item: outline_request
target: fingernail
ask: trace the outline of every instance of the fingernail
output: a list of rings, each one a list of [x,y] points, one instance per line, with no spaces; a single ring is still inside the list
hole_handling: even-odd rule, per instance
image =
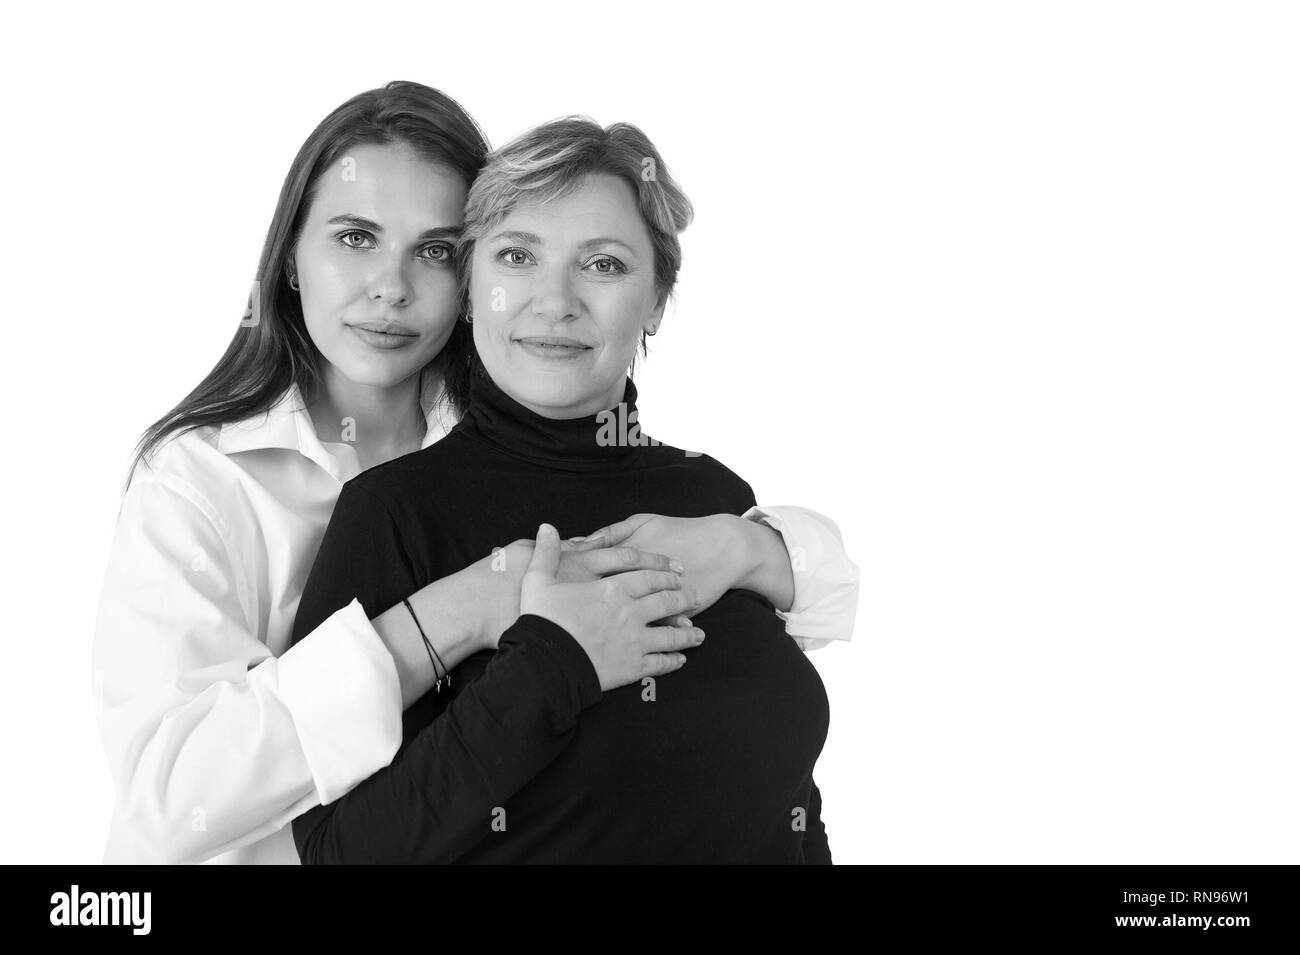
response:
[[[585,542],[588,538],[584,536],[577,536],[569,539],[569,542],[575,543],[578,542]]]
[[[539,539],[544,536],[549,537],[558,533],[552,525],[545,523],[539,528],[538,536],[539,534]]]
[[[670,559],[670,569],[679,574],[684,574],[684,566],[678,559]]]

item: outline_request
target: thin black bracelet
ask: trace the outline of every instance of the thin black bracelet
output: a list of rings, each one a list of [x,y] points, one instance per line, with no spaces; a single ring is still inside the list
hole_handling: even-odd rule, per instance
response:
[[[435,676],[435,691],[440,692],[444,677],[449,688],[451,684],[449,672],[424,632],[416,615],[408,600],[403,597],[403,603],[410,613],[412,618],[415,623],[425,645]],[[443,674],[441,678],[438,673],[438,666],[442,664]],[[437,663],[434,662],[437,657]]]

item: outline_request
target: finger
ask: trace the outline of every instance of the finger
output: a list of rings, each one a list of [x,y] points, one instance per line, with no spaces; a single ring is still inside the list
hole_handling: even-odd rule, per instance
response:
[[[602,546],[612,546],[622,543],[644,524],[656,515],[650,514],[637,514],[618,522],[600,529],[587,537],[588,541],[598,540],[602,542]]]
[[[584,559],[587,568],[597,576],[608,576],[628,571],[644,569],[675,572],[679,574],[684,572],[684,567],[679,561],[664,555],[627,547],[611,547],[593,551]]]
[[[676,627],[692,627],[693,623],[690,618],[684,615],[679,614],[651,622],[651,626]]]
[[[616,583],[626,595],[634,599],[642,598],[661,591],[677,589],[682,586],[680,576],[670,571],[644,570],[637,570],[622,573],[608,579]]]
[[[663,590],[648,594],[637,601],[637,610],[645,620],[655,620],[681,614],[688,614],[694,612],[699,596],[690,588],[679,589]]]
[[[642,678],[660,676],[676,671],[686,664],[686,656],[681,653],[652,653],[643,657],[643,663]]]
[[[564,549],[580,552],[591,551],[607,547],[603,538],[597,538],[587,537],[585,538],[572,538],[565,542],[566,548]]]
[[[647,653],[659,653],[684,651],[700,645],[705,639],[705,633],[697,627],[657,627],[646,629],[643,636],[643,646]]]
[[[554,581],[560,557],[560,544],[557,531],[550,524],[544,524],[539,527],[537,541],[524,577],[536,577],[549,581]]]

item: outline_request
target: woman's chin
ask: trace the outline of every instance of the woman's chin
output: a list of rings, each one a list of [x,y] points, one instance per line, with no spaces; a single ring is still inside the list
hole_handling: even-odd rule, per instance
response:
[[[371,356],[359,360],[354,358],[345,362],[335,362],[335,367],[352,383],[369,387],[386,388],[395,387],[408,379],[414,372],[419,370],[420,364],[413,365],[408,356],[401,357]]]
[[[561,376],[549,375],[535,376],[525,382],[513,381],[499,386],[518,402],[537,411],[547,417],[559,419],[583,416],[596,398],[588,383],[563,381]]]
[[[525,361],[506,361],[493,368],[494,363],[485,363],[489,375],[502,391],[519,403],[547,417],[561,419],[594,415],[608,406],[607,396],[616,390],[621,398],[624,375],[620,375],[616,382],[595,379],[590,366],[582,367],[576,362],[544,361],[528,357]],[[607,373],[600,378],[609,378]]]

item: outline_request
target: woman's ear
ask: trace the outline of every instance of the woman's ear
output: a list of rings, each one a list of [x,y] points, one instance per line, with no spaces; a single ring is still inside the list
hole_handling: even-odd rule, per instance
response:
[[[667,296],[661,296],[654,308],[643,324],[643,330],[646,335],[652,336],[656,334],[662,321],[667,300]]]

